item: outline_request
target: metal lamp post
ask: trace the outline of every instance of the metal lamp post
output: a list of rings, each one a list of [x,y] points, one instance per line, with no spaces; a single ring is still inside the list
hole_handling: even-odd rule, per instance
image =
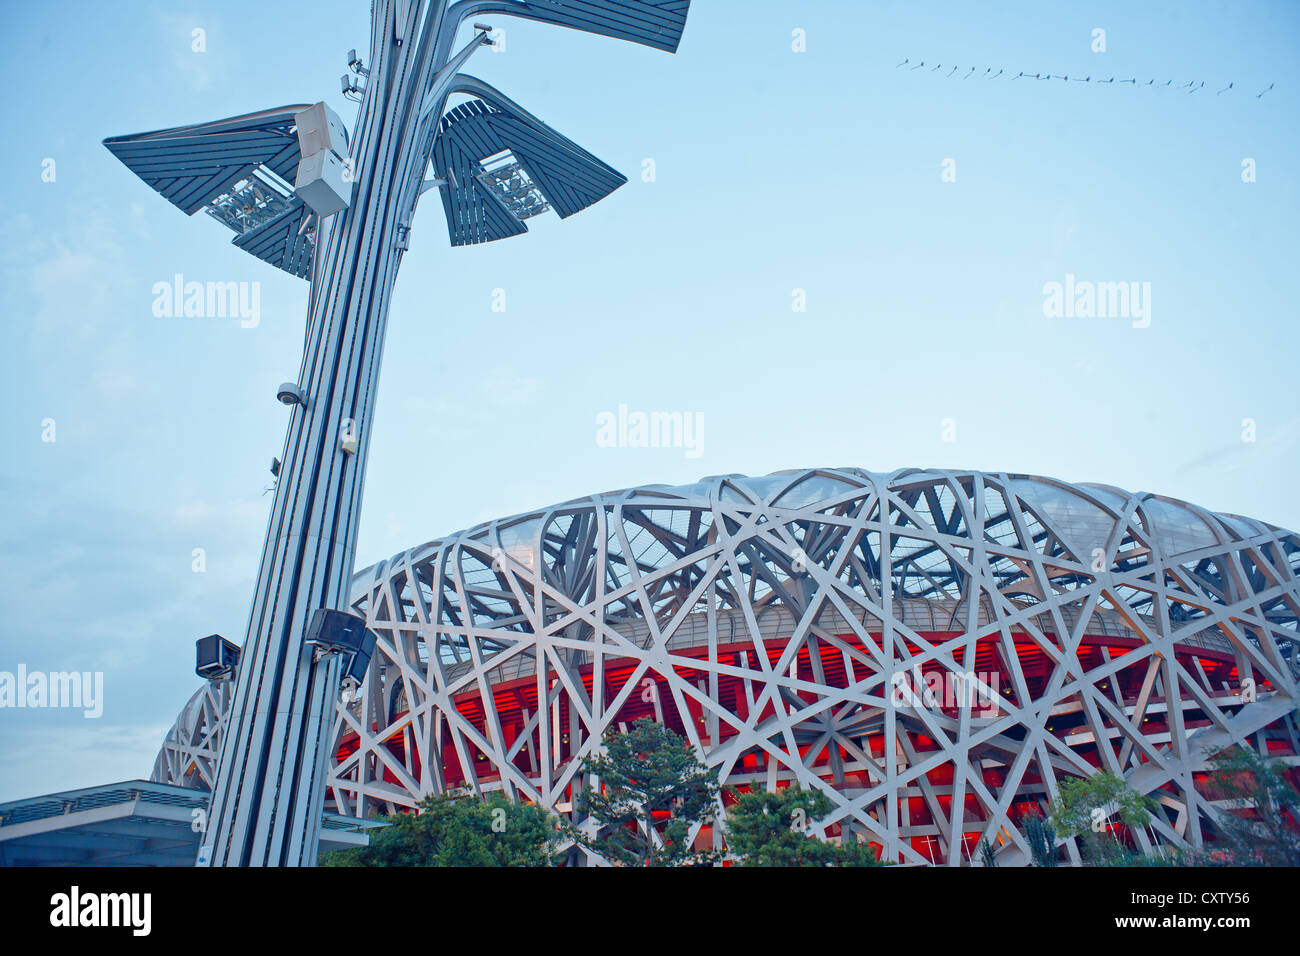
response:
[[[491,13],[526,18],[675,51],[685,23],[688,0],[373,0],[369,67],[353,56],[352,68],[365,87],[344,77],[345,93],[360,93],[360,111],[350,139],[325,105],[284,107],[210,123],[105,140],[105,145],[141,178],[190,215],[203,209],[236,231],[235,244],[280,268],[310,280],[305,349],[298,381],[281,387],[280,396],[292,410],[199,864],[218,865],[313,865],[316,859],[328,761],[330,720],[350,658],[308,640],[308,624],[319,609],[343,610],[352,576],[366,461],[390,298],[419,200],[426,191],[439,189],[453,246],[488,241],[526,232],[525,219],[551,208],[565,218],[610,194],[626,179],[483,82],[458,72],[477,48],[492,41],[483,25],[457,54],[450,54],[460,25]],[[455,92],[474,97],[444,113],[448,97]]]

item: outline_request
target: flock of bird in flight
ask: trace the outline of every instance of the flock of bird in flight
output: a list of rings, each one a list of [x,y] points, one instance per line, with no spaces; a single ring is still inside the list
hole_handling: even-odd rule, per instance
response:
[[[1075,76],[1072,81],[1070,75],[1045,73],[1029,73],[1022,71],[1009,77],[1009,81],[1021,79],[1041,81],[1046,80],[1057,80],[1090,83],[1097,85],[1127,84],[1160,90],[1170,88],[1190,95],[1204,88],[1207,82],[1192,80],[1185,84],[1176,85],[1172,78],[1160,85],[1154,78],[1141,85],[1136,77],[1117,80],[1115,76],[1094,79],[1091,75]],[[971,65],[970,70],[959,78],[966,80],[976,75],[977,79],[995,80],[1009,73],[1001,68],[995,73],[991,66],[978,76],[976,67]],[[909,57],[904,59],[894,67],[900,69],[907,67],[910,72],[927,67],[925,60],[912,65]],[[1216,92],[1216,96],[1232,91],[1235,83],[1231,82]],[[1270,83],[1268,87],[1255,94],[1255,98],[1260,98],[1274,88],[1275,83]],[[961,70],[961,66],[954,66],[943,78],[951,78]],[[936,64],[927,71],[937,72],[943,69],[943,64]]]

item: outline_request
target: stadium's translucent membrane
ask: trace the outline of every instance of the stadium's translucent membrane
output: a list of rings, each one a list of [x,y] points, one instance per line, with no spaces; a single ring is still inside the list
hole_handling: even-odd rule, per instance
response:
[[[1296,755],[1300,541],[1291,531],[1148,494],[1021,475],[929,470],[880,474],[846,468],[709,478],[687,487],[652,486],[601,494],[487,524],[405,551],[356,575],[353,605],[380,637],[360,699],[338,709],[330,801],[340,813],[362,816],[413,806],[422,795],[458,788],[497,790],[571,814],[583,758],[626,723],[647,715],[676,729],[725,782],[740,788],[797,785],[825,791],[834,809],[815,828],[830,839],[864,839],[898,863],[980,864],[978,843],[987,838],[1002,864],[1026,860],[1023,815],[1052,799],[1061,779],[1109,769],[1156,798],[1162,811],[1149,831],[1124,834],[1137,845],[1201,845],[1222,811],[1203,793],[1207,754],[1235,742],[1276,754]],[[158,758],[158,779],[208,779],[214,702],[197,694]],[[725,822],[696,835],[699,841],[725,845]]]

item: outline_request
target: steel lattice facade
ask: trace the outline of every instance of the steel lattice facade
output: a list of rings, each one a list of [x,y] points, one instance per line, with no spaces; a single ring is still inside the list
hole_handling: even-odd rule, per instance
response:
[[[1208,752],[1234,742],[1295,756],[1300,539],[1288,530],[1153,495],[1027,476],[955,471],[824,469],[710,478],[686,487],[651,486],[598,495],[485,525],[403,552],[356,575],[353,604],[380,637],[360,698],[337,709],[329,800],[339,812],[362,817],[412,806],[423,795],[455,788],[504,792],[567,813],[583,780],[580,763],[607,734],[645,715],[672,725],[728,785],[774,789],[794,783],[826,792],[834,809],[815,825],[821,836],[867,840],[901,863],[978,864],[978,842],[987,838],[1004,864],[1027,859],[1022,815],[1054,798],[1060,779],[1110,769],[1158,800],[1162,813],[1137,844],[1201,845],[1204,822],[1221,812],[1199,789]],[[725,842],[725,820],[700,841]]]
[[[209,680],[195,692],[183,708],[168,733],[154,764],[151,781],[210,791],[215,781],[221,742],[233,691],[233,680]]]

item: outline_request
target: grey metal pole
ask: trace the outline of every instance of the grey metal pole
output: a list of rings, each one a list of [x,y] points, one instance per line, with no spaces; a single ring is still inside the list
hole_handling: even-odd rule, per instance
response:
[[[364,476],[390,298],[420,195],[438,185],[453,245],[489,241],[527,232],[523,219],[550,207],[566,218],[602,198],[627,180],[486,84],[458,72],[477,47],[489,41],[485,27],[456,55],[449,54],[461,23],[482,13],[501,13],[676,51],[690,0],[457,0],[372,0],[370,67],[351,144],[351,196],[341,184],[318,205],[322,153],[305,153],[311,107],[286,107],[209,123],[104,140],[106,145],[145,181],[190,215],[205,208],[240,233],[235,244],[285,270],[310,279],[305,348],[299,379],[284,388],[293,405],[232,703],[198,861],[202,865],[313,865],[316,858],[341,660],[307,642],[308,623],[318,609],[344,609],[352,576]],[[522,194],[489,179],[483,161],[505,149],[515,155]],[[313,173],[288,196],[273,196],[275,181],[309,168]],[[453,90],[481,98],[442,116],[443,104]],[[423,178],[435,151],[447,179]],[[315,246],[303,238],[315,221]]]
[[[371,64],[351,147],[355,184],[351,205],[328,222],[318,237],[312,272],[305,349],[299,381],[307,400],[292,411],[232,706],[231,720],[222,748],[208,823],[212,865],[314,865],[329,752],[325,744],[339,691],[339,659],[333,655],[318,660],[304,639],[308,621],[317,608],[344,608],[353,567],[366,461],[390,298],[399,266],[398,227],[409,211],[402,207],[413,160],[421,150],[417,115],[430,76],[443,64],[430,63],[434,44],[418,41],[420,4],[380,0],[372,8]],[[430,19],[435,32],[444,12],[436,9]]]

